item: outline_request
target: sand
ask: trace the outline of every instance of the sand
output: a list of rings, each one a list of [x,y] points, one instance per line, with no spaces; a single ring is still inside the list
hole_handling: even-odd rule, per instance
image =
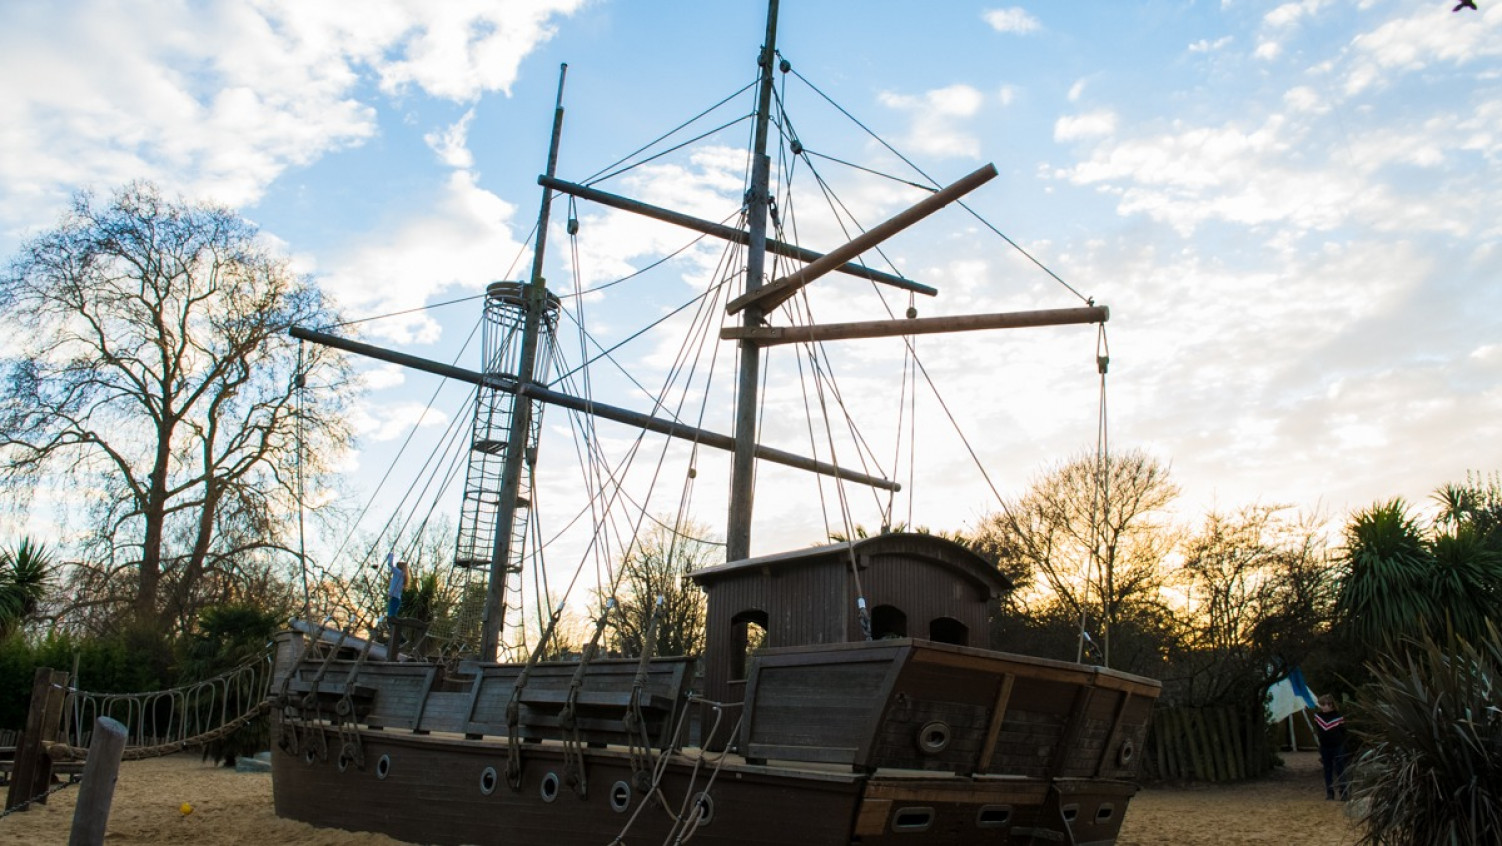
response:
[[[401,842],[384,836],[319,829],[277,818],[272,811],[270,774],[241,772],[208,765],[191,753],[122,764],[106,837],[107,843],[280,844],[354,844],[400,846]],[[1343,846],[1357,842],[1357,826],[1346,816],[1344,803],[1325,801],[1315,752],[1284,754],[1286,765],[1267,779],[1229,786],[1145,787],[1130,804],[1118,846],[1145,846],[1151,844],[1283,844],[1290,846]],[[46,805],[0,818],[0,844],[56,844],[67,843],[78,787],[68,787],[53,795]],[[184,802],[192,806],[191,814],[181,812]]]

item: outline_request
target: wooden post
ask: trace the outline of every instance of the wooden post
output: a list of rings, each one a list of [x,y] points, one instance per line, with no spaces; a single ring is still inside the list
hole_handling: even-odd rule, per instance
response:
[[[17,746],[14,770],[7,796],[6,807],[26,810],[28,802],[35,801],[44,805],[51,778],[51,760],[45,752],[45,743],[56,740],[66,692],[68,672],[41,667],[35,671],[32,696],[24,732]]]
[[[126,729],[122,724],[108,717],[98,717],[95,722],[75,810],[69,842],[70,846],[95,846],[103,843],[113,795],[126,739]]]

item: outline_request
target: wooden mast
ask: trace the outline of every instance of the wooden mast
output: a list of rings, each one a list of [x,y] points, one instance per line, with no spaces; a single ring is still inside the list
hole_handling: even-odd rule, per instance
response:
[[[749,557],[755,478],[755,454],[761,347],[748,339],[739,341],[739,367],[734,436],[736,444],[732,465],[731,488],[727,528],[727,561],[741,560]],[[745,291],[748,296],[762,286],[765,265],[770,184],[770,161],[767,150],[776,57],[776,30],[779,0],[769,0],[766,33],[759,59],[760,77],[752,156],[752,175],[747,201],[748,227],[748,247]],[[742,325],[749,329],[761,325],[764,311],[758,304],[750,304],[742,311]]]
[[[481,640],[481,660],[496,661],[500,637],[504,624],[507,581],[513,551],[512,542],[522,473],[527,463],[536,458],[527,454],[533,413],[533,400],[519,392],[515,397],[502,473]],[[516,381],[523,386],[531,384],[535,378],[538,337],[548,297],[543,267],[552,198],[552,189],[544,188],[540,211],[530,281],[522,287],[525,306],[521,352]],[[562,100],[567,64],[560,66],[560,79],[546,172],[549,177],[555,173],[564,113]]]

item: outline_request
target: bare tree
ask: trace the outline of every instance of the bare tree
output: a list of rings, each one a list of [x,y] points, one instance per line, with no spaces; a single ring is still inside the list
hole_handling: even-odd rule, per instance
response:
[[[998,558],[1005,573],[1031,572],[1032,596],[1019,596],[1017,600],[1051,606],[1054,616],[1081,621],[1081,631],[1099,633],[1099,662],[1110,667],[1113,634],[1124,620],[1143,615],[1156,618],[1160,610],[1159,590],[1163,577],[1162,563],[1175,543],[1174,531],[1161,515],[1179,491],[1169,480],[1167,467],[1138,449],[1111,456],[1104,464],[1089,454],[1068,460],[1039,477],[1024,496],[1004,503],[1001,511],[984,519],[975,533],[975,544]]]
[[[164,199],[154,186],[129,184],[104,204],[81,193],[56,229],[28,241],[0,281],[0,309],[20,355],[6,362],[6,380],[0,388],[0,481],[15,495],[41,481],[70,482],[89,507],[89,540],[82,550],[87,581],[111,590],[105,601],[127,604],[136,622],[161,630],[186,617],[200,589],[216,576],[232,577],[250,552],[289,548],[298,472],[316,478],[347,441],[348,370],[337,352],[312,346],[303,351],[285,332],[293,324],[327,324],[337,319],[317,288],[261,243],[253,226],[226,208]]]
[[[1177,580],[1186,602],[1179,619],[1179,648],[1175,650],[1172,674],[1186,705],[1259,703],[1266,690],[1306,658],[1328,628],[1338,587],[1337,573],[1318,519],[1288,514],[1288,506],[1252,505],[1232,514],[1212,512],[1182,546],[1182,563]]]
[[[688,572],[723,561],[723,550],[700,539],[708,535],[706,527],[691,524],[684,526],[679,533],[661,523],[640,535],[622,562],[615,595],[618,604],[610,619],[608,636],[610,648],[627,656],[641,655],[645,643],[648,625],[658,598],[662,599],[652,650],[654,655],[694,655],[702,651],[705,632],[705,597],[701,590],[686,579]]]

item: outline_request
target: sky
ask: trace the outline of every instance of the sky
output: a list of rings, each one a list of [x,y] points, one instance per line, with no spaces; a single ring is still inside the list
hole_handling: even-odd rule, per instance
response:
[[[1502,1],[1452,14],[1449,0],[1166,0],[1003,3],[783,0],[777,45],[797,73],[943,184],[992,161],[1000,175],[966,201],[1026,256],[954,206],[891,241],[889,256],[904,274],[941,291],[914,303],[922,316],[1075,307],[1086,297],[1110,307],[1105,413],[1111,450],[1141,449],[1170,465],[1185,519],[1262,502],[1335,516],[1398,495],[1422,506],[1437,485],[1502,468]],[[760,0],[465,0],[52,2],[0,3],[0,256],[55,223],[73,195],[148,179],[169,193],[236,207],[357,320],[364,339],[445,362],[458,353],[478,314],[474,298],[489,281],[524,277],[561,63],[568,63],[559,176],[578,182],[752,81],[766,16]],[[920,478],[912,476],[912,522],[945,530],[969,526],[1056,463],[1095,447],[1101,410],[1095,329],[1071,326],[919,340],[920,356],[991,480],[966,469],[966,444],[935,432],[946,413],[920,392]],[[572,252],[555,212],[549,283],[565,293],[620,278],[689,243],[681,232],[580,203],[582,230],[618,229]],[[716,135],[705,153],[652,163],[602,188],[720,221],[738,206],[741,128]],[[359,508],[435,388],[432,378],[364,364],[356,451],[345,457],[349,502]],[[675,275],[620,300],[589,297],[590,331],[605,345],[625,339],[630,322],[680,304],[720,253],[700,243]],[[892,445],[901,342],[859,341],[839,354],[850,407],[888,418],[878,452],[911,448]],[[762,471],[756,553],[818,541],[824,530],[788,475]],[[837,121],[810,87],[787,86],[787,105],[815,115],[795,125],[810,149],[833,150]],[[764,441],[798,453],[797,388],[772,382]],[[862,189],[850,178],[850,208],[869,226],[919,197],[889,182]],[[811,300],[824,320],[875,319],[847,282],[819,281]],[[659,376],[673,353],[666,341],[623,346],[619,357]],[[693,516],[716,531],[724,511],[723,482],[701,485]],[[845,239],[810,213],[801,242],[823,252]],[[538,483],[551,501],[578,506],[577,484],[550,475]],[[852,156],[891,157],[848,123]],[[436,433],[459,409],[429,411],[423,427]],[[642,397],[605,400],[643,409]]]

